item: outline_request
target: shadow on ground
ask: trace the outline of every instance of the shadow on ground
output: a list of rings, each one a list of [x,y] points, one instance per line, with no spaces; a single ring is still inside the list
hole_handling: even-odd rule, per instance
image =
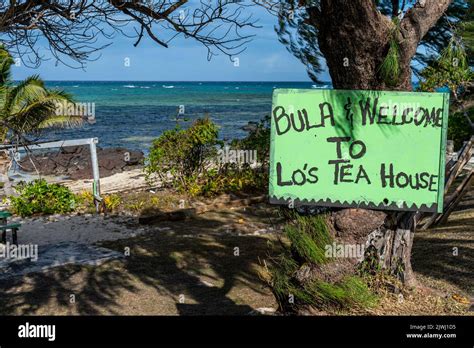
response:
[[[445,283],[449,283],[457,287],[468,294],[469,296],[474,297],[474,209],[470,208],[474,201],[474,186],[463,200],[456,211],[451,215],[446,223],[425,231],[416,232],[413,247],[412,265],[415,271],[429,278]]]
[[[247,314],[257,307],[275,307],[274,298],[259,276],[260,259],[265,258],[269,251],[269,240],[274,239],[271,235],[237,235],[239,230],[231,230],[225,223],[230,218],[218,219],[203,216],[191,220],[159,224],[154,231],[142,236],[125,240],[106,242],[101,245],[130,255],[123,260],[110,261],[99,266],[66,266],[47,272],[4,281],[0,285],[0,314],[54,314],[86,314],[90,315],[109,314],[152,314],[211,315],[230,314],[234,315]],[[232,222],[237,218],[250,218],[251,211],[228,213]]]

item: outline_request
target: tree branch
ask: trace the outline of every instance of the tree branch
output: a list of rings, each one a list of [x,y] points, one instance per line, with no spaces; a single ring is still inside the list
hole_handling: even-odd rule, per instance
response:
[[[405,59],[411,60],[416,53],[416,50],[420,42],[427,33],[436,23],[447,9],[453,0],[419,0],[412,8],[407,11],[400,24],[400,32],[402,39],[400,43],[406,57]]]
[[[73,65],[83,67],[86,61],[93,60],[92,55],[108,45],[99,43],[102,36],[110,40],[116,32],[135,39],[135,47],[146,36],[162,46],[167,47],[170,42],[178,36],[193,39],[208,48],[208,58],[219,52],[232,56],[240,53],[244,44],[250,40],[253,35],[246,34],[243,29],[258,27],[249,10],[248,15],[244,15],[244,10],[253,5],[233,0],[198,0],[190,2],[186,0],[72,0],[12,0],[0,2],[0,38],[4,45],[29,66],[38,66],[43,58],[40,54],[39,40],[44,37],[48,42],[52,56],[67,65],[71,60]]]

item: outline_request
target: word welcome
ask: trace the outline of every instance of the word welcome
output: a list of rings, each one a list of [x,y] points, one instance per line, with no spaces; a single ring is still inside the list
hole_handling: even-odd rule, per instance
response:
[[[437,107],[433,107],[429,108],[420,106],[416,108],[412,107],[406,107],[403,109],[399,109],[396,104],[392,106],[385,104],[379,105],[379,98],[372,99],[368,98],[358,102],[358,109],[360,116],[360,121],[362,126],[371,125],[385,125],[400,126],[412,124],[425,127],[429,125],[436,127],[442,127],[442,122],[443,108]],[[300,109],[295,112],[289,112],[282,106],[278,106],[274,108],[272,113],[277,135],[282,135],[287,133],[291,130],[298,132],[311,131],[309,130],[329,126],[336,127],[336,121],[333,104],[327,102],[322,102],[318,106],[319,113],[311,116],[305,108]],[[351,111],[352,103],[349,97],[349,101],[343,106],[346,111],[346,120],[350,122],[352,127],[354,124],[355,114]]]

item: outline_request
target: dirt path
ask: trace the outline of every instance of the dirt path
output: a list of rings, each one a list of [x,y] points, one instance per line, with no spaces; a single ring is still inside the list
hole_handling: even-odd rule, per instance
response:
[[[140,315],[153,314],[157,315],[196,314],[248,314],[258,308],[276,308],[274,297],[259,277],[260,261],[264,259],[269,251],[269,243],[275,241],[276,233],[268,227],[268,207],[255,207],[204,214],[193,220],[163,223],[152,227],[148,233],[134,238],[103,242],[101,245],[129,255],[123,260],[114,260],[98,266],[66,266],[43,273],[30,275],[0,285],[0,314],[101,314]],[[131,230],[140,226],[128,225]],[[75,300],[71,304],[71,294]]]
[[[63,231],[72,234],[66,238],[77,238],[91,242],[98,240],[91,237],[96,232],[105,236],[115,233],[123,239],[103,241],[98,244],[126,255],[125,259],[109,261],[98,266],[66,266],[0,283],[0,314],[73,315],[85,314],[150,315],[193,315],[204,314],[227,315],[248,314],[259,308],[266,308],[270,311],[276,309],[276,302],[271,292],[259,275],[264,260],[271,254],[277,254],[279,245],[277,239],[280,233],[270,222],[278,222],[274,209],[264,204],[247,207],[232,208],[205,213],[183,221],[166,221],[146,227],[145,233],[132,237],[132,233],[138,232],[143,227],[136,222],[114,222],[114,218],[103,224],[86,225],[76,231]],[[413,252],[413,267],[421,283],[435,289],[435,293],[423,291],[406,293],[402,302],[397,294],[386,294],[377,308],[360,314],[390,315],[431,314],[466,314],[466,305],[462,305],[452,299],[453,295],[473,297],[474,231],[474,189],[445,225],[432,230],[416,234]],[[122,225],[122,231],[107,231],[115,225]],[[93,233],[80,233],[83,228],[90,228]],[[453,255],[453,248],[458,248],[458,255]]]
[[[428,285],[453,293],[460,293],[474,299],[474,185],[462,201],[456,211],[452,213],[446,223],[426,231],[416,231],[413,249],[413,266],[418,278]]]

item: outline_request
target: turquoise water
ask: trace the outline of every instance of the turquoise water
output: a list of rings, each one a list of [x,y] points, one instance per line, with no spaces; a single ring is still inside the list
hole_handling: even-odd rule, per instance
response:
[[[311,82],[133,82],[47,81],[48,87],[63,89],[71,93],[78,102],[94,103],[96,123],[92,125],[87,124],[80,128],[49,131],[42,137],[49,140],[99,137],[99,146],[106,147],[123,146],[132,149],[147,151],[153,139],[157,137],[165,130],[175,128],[175,121],[179,106],[184,106],[184,117],[189,119],[188,124],[197,118],[207,115],[220,126],[220,137],[225,140],[242,137],[247,133],[240,128],[250,121],[257,121],[270,113],[273,88],[305,88],[328,87],[328,85],[316,86]]]

